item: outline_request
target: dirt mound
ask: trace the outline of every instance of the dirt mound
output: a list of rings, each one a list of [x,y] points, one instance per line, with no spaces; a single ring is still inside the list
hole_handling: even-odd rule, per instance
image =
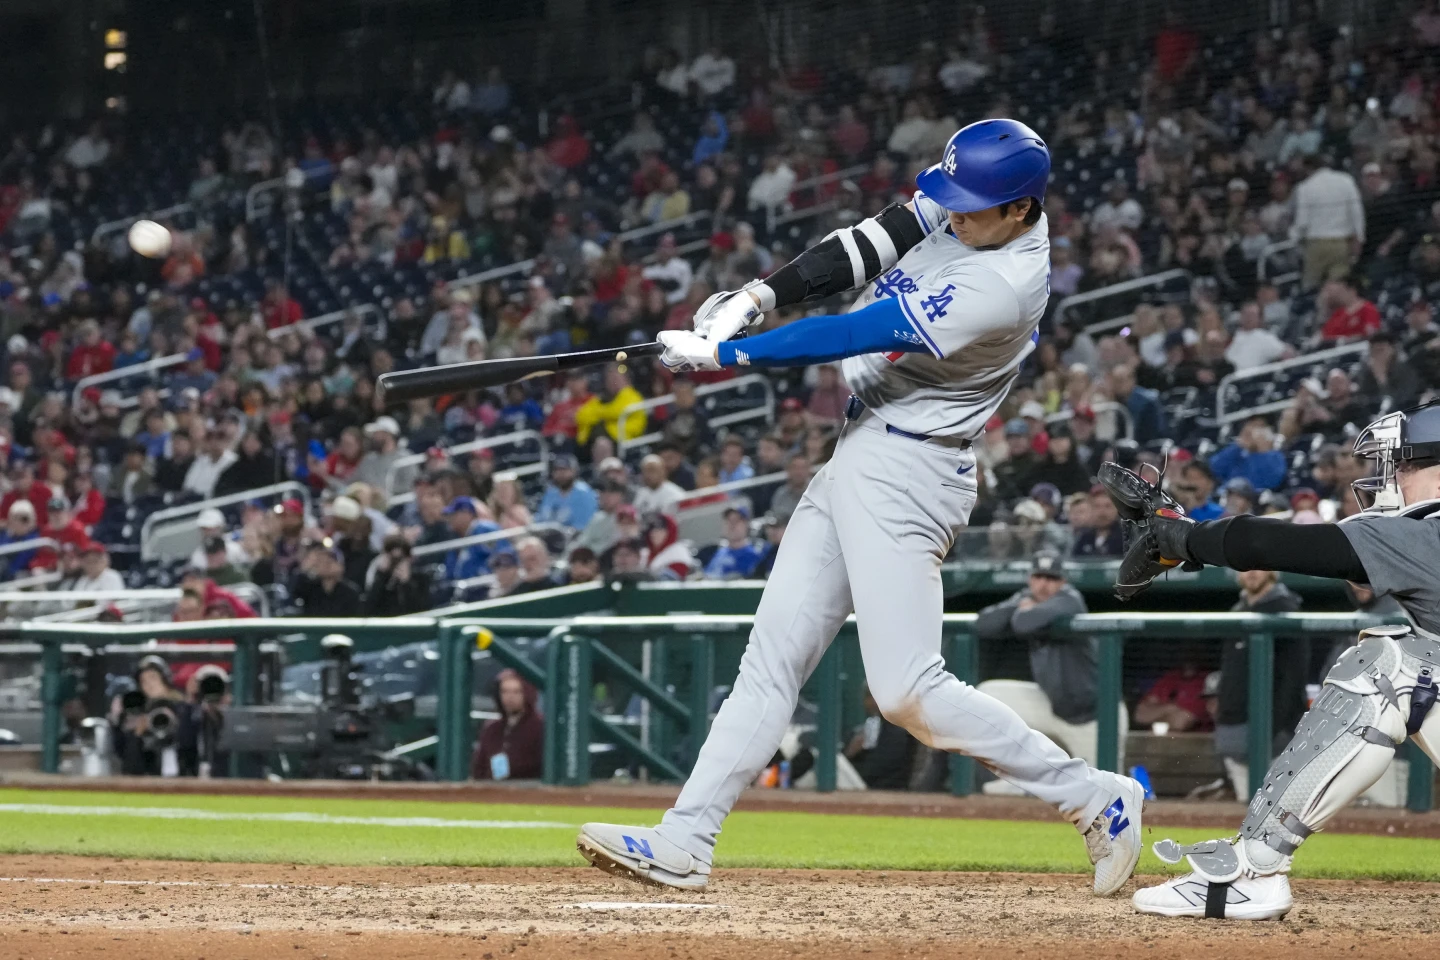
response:
[[[365,957],[423,960],[530,958],[788,958],[1030,956],[1107,960],[1141,950],[1171,959],[1264,956],[1269,960],[1342,956],[1412,958],[1416,939],[1440,934],[1440,885],[1328,881],[1296,881],[1297,910],[1280,923],[1255,924],[1167,921],[1134,915],[1124,897],[1102,901],[1089,894],[1088,878],[1044,875],[813,871],[729,871],[719,874],[705,893],[685,895],[646,888],[587,869],[359,868],[194,863],[28,856],[0,857],[0,936],[6,958],[101,958],[119,960]]]

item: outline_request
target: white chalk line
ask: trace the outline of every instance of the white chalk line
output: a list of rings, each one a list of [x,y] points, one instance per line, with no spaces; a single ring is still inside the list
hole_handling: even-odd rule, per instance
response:
[[[583,902],[564,906],[569,909],[593,910],[597,911],[608,910],[699,910],[716,909],[721,905],[704,903],[642,902]]]
[[[573,829],[575,824],[546,821],[444,819],[425,817],[370,817],[346,816],[307,812],[235,812],[176,807],[80,806],[18,803],[0,805],[0,813],[72,816],[122,816],[142,818],[215,821],[266,822],[282,822],[413,828],[512,829]]]
[[[350,885],[293,884],[269,883],[245,883],[214,881],[184,881],[17,877],[0,877],[0,883],[63,884],[193,888],[217,888],[283,890],[315,890],[344,892],[358,889]],[[702,910],[719,909],[722,905],[709,903],[643,902],[619,902],[590,901],[559,905],[561,909],[574,909],[596,911],[619,910]],[[426,885],[426,889],[448,888],[470,890],[486,890],[504,887],[496,884],[441,884]]]

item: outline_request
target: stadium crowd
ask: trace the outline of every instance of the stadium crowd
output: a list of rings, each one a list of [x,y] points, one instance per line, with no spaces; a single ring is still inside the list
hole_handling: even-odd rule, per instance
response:
[[[174,247],[163,261],[146,261],[87,237],[87,209],[116,192],[145,148],[129,120],[18,132],[0,163],[0,444],[4,449],[4,545],[42,541],[2,556],[11,580],[58,571],[58,586],[156,582],[137,550],[144,519],[158,509],[298,482],[307,495],[265,493],[205,509],[180,616],[223,615],[212,591],[245,581],[272,588],[277,607],[317,615],[408,613],[447,599],[504,595],[601,578],[763,577],[808,478],[832,449],[848,393],[837,365],[773,374],[774,415],[733,418],[760,403],[725,373],[675,379],[650,362],[388,408],[373,389],[376,375],[417,365],[626,345],[684,325],[709,294],[763,275],[830,230],[913,195],[913,179],[961,124],[987,116],[1017,115],[1047,138],[1056,164],[1045,206],[1052,248],[1051,310],[1034,356],[981,443],[983,492],[959,557],[1019,561],[1043,546],[1077,558],[1118,556],[1122,544],[1114,509],[1091,481],[1101,459],[1154,464],[1194,515],[1275,511],[1313,522],[1356,511],[1348,486],[1360,468],[1345,446],[1358,424],[1431,395],[1440,361],[1440,198],[1436,182],[1437,15],[1429,5],[1406,32],[1365,42],[1300,11],[1287,28],[1216,38],[1171,21],[1146,52],[1124,57],[1068,34],[1048,15],[1030,37],[997,37],[980,8],[953,35],[888,64],[860,43],[845,62],[778,71],[711,48],[690,61],[653,49],[637,72],[638,107],[621,118],[542,114],[492,68],[474,82],[446,72],[427,99],[361,127],[244,124],[196,147],[192,174],[169,171],[189,210],[173,219]],[[272,210],[247,214],[244,190],[276,176],[284,181]],[[1064,298],[1128,282],[1127,291],[1058,309]],[[1268,363],[1320,355],[1272,376]],[[698,543],[687,521],[712,517]]]

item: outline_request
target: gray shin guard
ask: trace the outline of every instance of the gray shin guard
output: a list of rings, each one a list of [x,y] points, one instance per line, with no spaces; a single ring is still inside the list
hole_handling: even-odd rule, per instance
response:
[[[1154,845],[1157,857],[1172,864],[1186,858],[1194,872],[1210,884],[1206,916],[1222,917],[1230,884],[1243,875],[1262,876],[1287,871],[1296,847],[1378,780],[1394,757],[1395,748],[1410,734],[1431,758],[1440,761],[1440,710],[1433,710],[1440,671],[1440,640],[1400,626],[1375,628],[1362,632],[1360,643],[1346,652],[1326,677],[1321,694],[1299,723],[1294,738],[1272,765],[1261,788],[1252,801],[1238,838],[1183,845],[1167,840]]]
[[[1395,750],[1412,731],[1411,695],[1418,693],[1417,704],[1433,702],[1434,678],[1440,666],[1440,642],[1401,626],[1373,628],[1362,632],[1360,642],[1346,652],[1326,676],[1320,695],[1301,721],[1290,744],[1273,763],[1258,794],[1253,798],[1239,835],[1249,864],[1261,875],[1287,869],[1290,856],[1309,835],[1322,829],[1331,817],[1377,781],[1393,759]]]

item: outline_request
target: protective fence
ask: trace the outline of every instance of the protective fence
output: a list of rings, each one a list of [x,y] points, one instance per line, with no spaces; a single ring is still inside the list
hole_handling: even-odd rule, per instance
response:
[[[545,718],[544,781],[555,784],[582,784],[617,773],[669,782],[684,779],[737,666],[754,618],[747,614],[525,617],[478,615],[473,606],[442,616],[347,620],[281,619],[138,625],[26,624],[6,632],[0,656],[38,656],[42,664],[41,769],[59,771],[63,667],[67,651],[113,649],[140,653],[172,640],[233,643],[231,691],[236,706],[256,703],[262,651],[282,650],[292,660],[315,659],[319,636],[344,632],[359,648],[422,644],[435,661],[434,736],[397,749],[395,755],[434,751],[434,771],[442,780],[465,780],[477,729],[477,680],[503,666],[513,669],[542,692]],[[1150,657],[1168,645],[1244,640],[1248,690],[1246,754],[1249,784],[1258,785],[1274,753],[1277,734],[1272,722],[1276,643],[1290,637],[1329,638],[1392,620],[1360,614],[1116,613],[1075,616],[1051,625],[1054,636],[1093,638],[1098,659],[1095,680],[1097,766],[1115,771],[1138,759],[1123,736],[1126,659]],[[794,730],[813,753],[815,789],[834,791],[846,731],[861,720],[858,691],[862,673],[853,617],[803,688]],[[970,684],[982,680],[982,649],[974,614],[947,614],[943,626],[943,650],[949,671]],[[708,590],[650,591],[652,606],[753,607],[754,584],[735,583]],[[1410,762],[1406,803],[1413,810],[1431,809],[1434,774],[1424,755],[1408,746],[1400,754]],[[976,790],[977,766],[966,758],[951,757],[945,779],[952,793],[967,794]],[[597,586],[554,591],[574,609],[613,601],[614,590]],[[1147,757],[1163,769],[1166,742],[1176,750],[1194,749],[1200,740],[1159,736]],[[524,612],[512,608],[489,607],[495,613]]]

